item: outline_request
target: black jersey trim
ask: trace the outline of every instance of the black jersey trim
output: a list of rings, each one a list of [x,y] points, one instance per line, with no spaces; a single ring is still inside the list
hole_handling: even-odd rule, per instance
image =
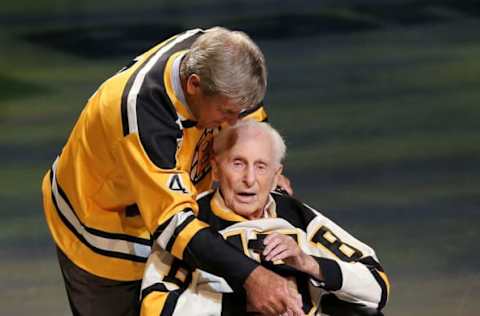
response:
[[[162,45],[158,47],[158,49],[147,58],[139,68],[137,68],[129,78],[123,90],[121,100],[121,111],[122,123],[123,135],[126,136],[130,133],[130,128],[128,118],[128,96],[134,82],[138,74],[143,68],[143,66],[149,62],[156,54],[162,48],[167,45],[174,40],[178,36],[174,36],[164,41]],[[127,67],[123,67],[126,69],[130,68],[135,62],[132,61]]]
[[[123,234],[111,233],[87,227],[79,218],[72,206],[65,193],[61,188],[55,178],[55,163],[50,172],[51,198],[58,215],[66,227],[86,246],[93,251],[101,255],[139,262],[146,262],[152,242],[150,239],[144,239]],[[76,225],[84,229],[83,234],[67,217],[67,213],[74,217],[77,223]],[[87,239],[88,234],[92,240],[96,238],[97,242],[104,243],[104,247],[100,248],[99,246],[94,244]],[[113,250],[112,243],[121,248],[129,250],[121,251]],[[67,207],[60,207],[58,199],[61,198]],[[54,185],[59,196],[55,195]],[[107,247],[112,247],[112,249],[106,249]],[[110,240],[108,242],[102,239]],[[128,243],[126,244],[117,244],[119,243]]]
[[[162,283],[155,283],[145,288],[141,291],[141,301],[143,301],[147,295],[148,296],[150,293],[155,292],[169,292],[165,285]]]
[[[320,281],[322,287],[329,291],[336,291],[342,288],[343,280],[343,276],[340,267],[337,262],[333,260],[325,258],[313,257],[318,263],[324,277],[324,282]]]
[[[141,291],[141,297],[140,302],[142,303],[147,296],[153,292],[157,292],[168,293],[167,298],[165,302],[161,311],[160,316],[169,316],[173,315],[176,306],[179,298],[186,289],[191,282],[192,278],[191,272],[188,272],[185,282],[183,282],[174,277],[174,276],[179,269],[183,267],[182,263],[177,260],[176,266],[171,268],[169,274],[161,281],[176,284],[179,288],[170,292],[164,284],[159,282],[155,283]]]
[[[239,115],[239,118],[243,118],[253,113],[262,107],[264,107],[263,101],[262,101],[255,106],[251,108],[241,111]],[[266,117],[265,119],[262,121],[266,121]]]
[[[373,257],[369,256],[361,259],[358,261],[360,262],[370,268],[370,269],[373,268],[379,271],[384,272],[383,268]]]
[[[197,122],[192,120],[182,120],[181,123],[183,128],[191,128],[196,126],[197,124]]]
[[[210,273],[213,273],[224,278],[234,291],[242,289],[245,281],[250,274],[258,265],[254,260],[246,256],[222,238],[220,234],[209,229],[201,229],[192,237],[184,251],[183,257],[185,262],[192,268],[199,268]]]
[[[272,191],[271,194],[276,203],[277,208],[276,211],[278,217],[283,218],[287,221],[292,225],[305,231],[309,224],[316,216],[316,214],[304,204],[290,195],[286,194],[276,191]]]
[[[176,164],[176,153],[178,146],[178,141],[183,137],[177,111],[166,91],[164,80],[165,67],[170,56],[177,51],[188,49],[201,33],[200,29],[185,32],[176,36],[170,41],[160,47],[149,58],[129,79],[129,84],[124,91],[122,101],[122,113],[126,114],[121,120],[129,120],[128,133],[137,133],[142,146],[150,160],[158,167],[164,169],[173,169]]]
[[[118,233],[114,233],[103,231],[93,228],[89,227],[82,222],[76,213],[71,203],[65,193],[56,180],[57,189],[60,195],[68,205],[77,219],[80,223],[85,229],[85,230],[94,235],[111,239],[128,241],[145,245],[151,246],[153,241],[149,239],[145,239],[129,235]]]
[[[179,298],[182,293],[183,293],[185,289],[176,289],[178,290],[170,291],[168,295],[161,313],[160,316],[169,316],[173,315],[176,306]]]
[[[170,225],[173,220],[175,220],[178,215],[182,213],[188,213],[188,212],[192,213],[192,215],[188,215],[182,222],[180,225],[185,222],[185,221],[190,219],[190,217],[194,215],[191,208],[186,208],[181,211],[175,214],[163,223],[158,226],[152,236],[152,240],[157,240],[168,226]],[[178,227],[177,227],[174,233],[177,231]],[[169,241],[171,238],[173,237],[169,237]],[[173,233],[172,236],[174,235]]]
[[[178,236],[188,224],[190,224],[194,219],[195,221],[195,217],[192,213],[192,215],[188,216],[180,225],[175,228],[174,232],[170,238],[168,242],[166,247],[166,251],[171,252],[173,246]]]
[[[369,270],[381,288],[381,296],[380,300],[378,304],[378,310],[382,310],[385,306],[387,302],[388,295],[388,291],[387,286],[384,280],[380,275],[378,271],[370,268]]]
[[[79,233],[75,228],[61,212],[58,205],[53,192],[52,193],[52,197],[53,203],[57,211],[58,216],[59,216],[64,224],[77,238],[81,242],[90,249],[96,253],[106,256],[129,260],[137,262],[141,262],[145,263],[147,260],[147,258],[118,252],[104,250],[96,247],[89,243],[82,234]]]

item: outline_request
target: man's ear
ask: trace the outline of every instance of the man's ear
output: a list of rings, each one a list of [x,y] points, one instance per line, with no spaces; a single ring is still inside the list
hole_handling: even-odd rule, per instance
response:
[[[275,172],[273,185],[272,190],[274,190],[277,186],[282,176],[283,169],[283,165],[281,163],[278,168]]]
[[[200,90],[200,77],[196,74],[191,74],[187,79],[186,88],[186,92],[190,95],[196,95]]]
[[[212,177],[214,181],[218,181],[219,179],[219,168],[218,163],[215,157],[213,157],[210,159],[210,163],[212,168]]]

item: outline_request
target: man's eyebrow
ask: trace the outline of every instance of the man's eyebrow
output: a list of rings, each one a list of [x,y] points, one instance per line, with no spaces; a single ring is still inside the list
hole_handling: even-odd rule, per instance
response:
[[[232,160],[236,160],[247,161],[247,159],[245,157],[241,156],[234,156],[233,155]]]
[[[259,164],[270,165],[270,163],[268,161],[261,159],[257,160],[256,161],[255,159],[254,164]]]

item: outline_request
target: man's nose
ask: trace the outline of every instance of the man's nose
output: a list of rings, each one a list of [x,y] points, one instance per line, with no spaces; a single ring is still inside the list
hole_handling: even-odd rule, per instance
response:
[[[251,186],[254,184],[256,177],[256,172],[254,167],[252,166],[247,166],[249,167],[245,168],[244,179],[245,184],[250,187]]]

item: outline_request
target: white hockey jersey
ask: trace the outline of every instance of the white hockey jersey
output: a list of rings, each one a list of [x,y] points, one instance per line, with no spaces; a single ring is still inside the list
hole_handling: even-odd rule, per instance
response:
[[[286,277],[294,280],[303,300],[303,309],[307,315],[321,315],[321,298],[326,294],[332,294],[339,300],[379,310],[385,306],[389,290],[388,278],[384,272],[373,249],[356,239],[336,224],[314,209],[288,196],[272,193],[272,201],[268,213],[269,218],[248,221],[225,207],[219,192],[210,192],[199,199],[200,212],[197,217],[209,224],[236,248],[268,268]],[[246,303],[244,293],[235,293],[224,279],[199,269],[194,269],[160,249],[155,249],[148,260],[142,288],[142,316],[161,315],[246,315]],[[317,280],[280,262],[265,262],[260,254],[263,247],[263,239],[272,232],[287,234],[294,238],[302,250],[316,259],[326,280]]]

